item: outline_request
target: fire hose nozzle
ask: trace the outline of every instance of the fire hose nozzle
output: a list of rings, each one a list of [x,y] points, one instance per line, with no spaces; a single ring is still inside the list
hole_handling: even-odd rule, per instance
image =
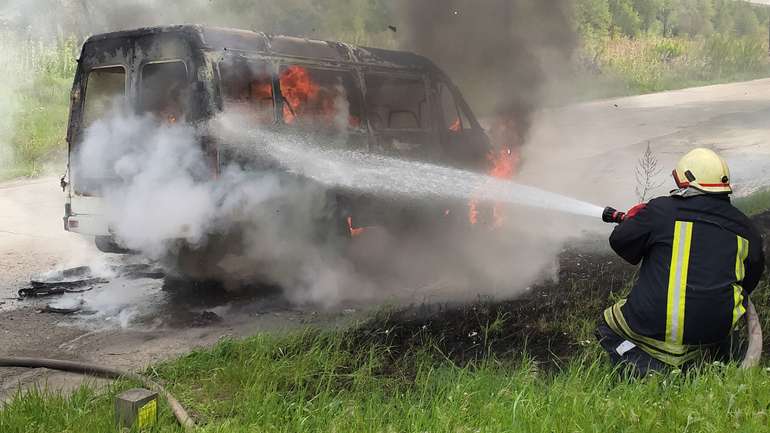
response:
[[[602,214],[602,221],[609,223],[614,223],[619,224],[623,222],[626,216],[627,215],[623,212],[618,211],[611,207],[606,207]]]

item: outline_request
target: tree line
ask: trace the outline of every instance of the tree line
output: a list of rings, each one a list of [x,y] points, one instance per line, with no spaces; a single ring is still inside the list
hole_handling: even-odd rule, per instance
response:
[[[768,24],[769,7],[738,0],[576,0],[575,9],[575,21],[579,33],[585,37],[620,35],[632,37],[648,34],[664,37],[688,37],[707,36],[714,33],[729,34],[740,37],[756,35],[764,31]]]

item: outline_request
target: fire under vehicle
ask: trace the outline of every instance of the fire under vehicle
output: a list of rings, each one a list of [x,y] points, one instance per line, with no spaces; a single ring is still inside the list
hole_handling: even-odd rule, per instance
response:
[[[248,109],[253,126],[268,127],[288,134],[309,129],[323,134],[326,129],[345,129],[346,145],[351,149],[425,161],[484,172],[490,172],[492,148],[488,137],[455,85],[439,68],[426,58],[412,53],[359,47],[343,43],[312,40],[231,29],[186,25],[146,28],[91,36],[83,45],[71,95],[71,110],[67,135],[69,146],[68,179],[61,180],[66,192],[64,230],[95,236],[97,246],[104,252],[121,252],[119,240],[112,237],[109,223],[105,218],[100,188],[106,180],[89,178],[83,175],[74,157],[90,125],[105,116],[116,97],[137,114],[153,114],[163,121],[204,125],[222,111]],[[389,206],[378,206],[372,198],[341,197],[345,204],[338,213],[339,226],[355,235],[357,228],[401,219],[416,220],[409,212]],[[212,178],[230,161],[220,137],[202,134],[199,142],[210,159]],[[335,104],[345,104],[348,117],[340,122]],[[472,203],[471,220],[478,218],[478,206]],[[433,213],[449,214],[444,206],[427,212]],[[468,219],[468,203],[463,218]]]

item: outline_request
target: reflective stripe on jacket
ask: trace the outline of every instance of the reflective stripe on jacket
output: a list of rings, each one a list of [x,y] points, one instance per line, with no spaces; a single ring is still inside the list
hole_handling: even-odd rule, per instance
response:
[[[674,196],[654,199],[633,218],[617,226],[610,237],[610,244],[616,253],[632,264],[642,263],[637,280],[628,298],[605,311],[604,318],[612,329],[635,343],[652,356],[666,363],[677,366],[697,356],[701,347],[725,340],[746,310],[745,296],[756,287],[764,270],[764,260],[761,238],[749,219],[731,204],[728,195],[704,195],[686,198]]]

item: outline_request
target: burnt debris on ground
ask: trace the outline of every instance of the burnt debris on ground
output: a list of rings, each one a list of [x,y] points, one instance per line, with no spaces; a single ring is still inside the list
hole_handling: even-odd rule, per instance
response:
[[[80,266],[55,272],[44,277],[32,279],[29,286],[19,290],[17,295],[21,298],[54,296],[69,293],[78,293],[90,290],[99,285],[109,283],[109,279],[99,275],[89,266]],[[144,278],[155,279],[162,279],[165,275],[164,271],[149,264],[128,264],[112,266],[109,270],[114,276],[129,279],[140,279]]]
[[[557,367],[579,352],[579,348],[592,340],[579,340],[587,335],[583,326],[592,328],[605,308],[627,293],[634,279],[636,267],[626,263],[607,248],[598,250],[595,242],[575,245],[563,251],[559,258],[558,279],[533,286],[523,298],[503,302],[481,301],[472,305],[433,307],[421,306],[380,315],[349,331],[345,337],[347,346],[353,351],[374,345],[387,348],[386,352],[391,361],[383,373],[396,372],[403,368],[415,352],[427,350],[438,359],[449,360],[460,367],[491,357],[501,360],[521,358],[525,352],[543,367]],[[764,238],[766,251],[770,251],[770,211],[752,218]],[[767,294],[759,294],[755,302],[760,309],[767,308]]]
[[[579,339],[579,319],[588,317],[591,322],[598,320],[601,311],[610,303],[610,295],[624,290],[635,271],[634,267],[626,264],[609,253],[582,254],[574,250],[566,250],[561,254],[558,280],[532,287],[524,298],[502,302],[484,301],[471,305],[451,306],[423,306],[380,315],[349,331],[344,339],[349,348],[375,346],[386,347],[394,371],[405,368],[404,364],[417,351],[427,350],[438,359],[448,359],[461,367],[491,357],[502,360],[521,358],[525,352],[537,362],[553,367],[567,360],[584,342]]]

